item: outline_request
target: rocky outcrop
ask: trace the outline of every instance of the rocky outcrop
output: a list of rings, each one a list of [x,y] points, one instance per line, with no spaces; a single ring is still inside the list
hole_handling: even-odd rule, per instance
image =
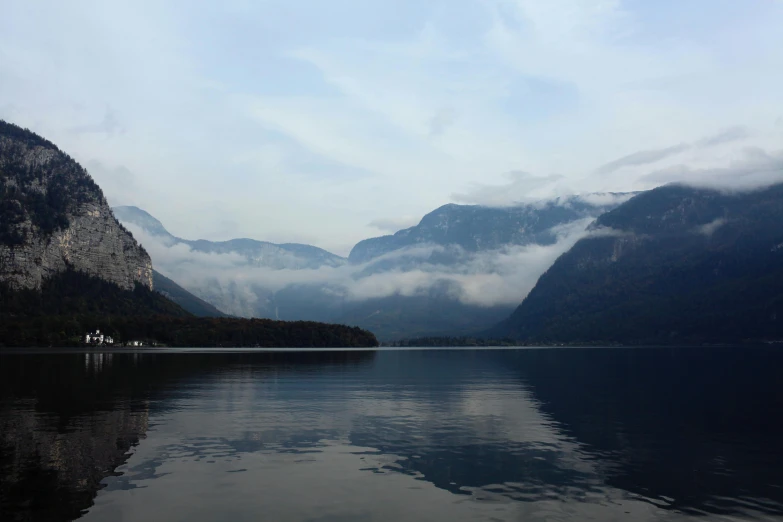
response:
[[[133,289],[137,283],[152,289],[152,265],[149,255],[117,221],[100,189],[82,167],[52,144],[29,131],[0,121],[0,238],[0,280],[15,288],[39,289],[46,278],[71,268],[116,284],[124,289]]]

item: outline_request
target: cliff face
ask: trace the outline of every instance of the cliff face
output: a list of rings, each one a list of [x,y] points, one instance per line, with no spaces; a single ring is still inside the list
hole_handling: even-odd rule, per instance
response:
[[[149,255],[116,220],[100,189],[81,166],[51,143],[28,131],[7,123],[0,121],[0,280],[16,288],[40,288],[46,278],[71,268],[116,284],[124,289],[133,289],[136,283],[152,289],[152,265]]]

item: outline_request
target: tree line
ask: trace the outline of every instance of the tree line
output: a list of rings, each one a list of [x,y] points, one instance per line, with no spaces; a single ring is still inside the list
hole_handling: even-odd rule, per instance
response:
[[[13,289],[9,284],[0,284],[0,346],[12,347],[43,346],[77,346],[82,344],[85,334],[98,329],[121,343],[137,340],[152,342],[174,347],[373,347],[379,344],[373,334],[357,327],[301,321],[289,322],[263,319],[219,318],[195,317],[160,294],[138,284],[134,291],[124,290],[113,284],[74,270],[68,270],[45,281],[41,289]]]

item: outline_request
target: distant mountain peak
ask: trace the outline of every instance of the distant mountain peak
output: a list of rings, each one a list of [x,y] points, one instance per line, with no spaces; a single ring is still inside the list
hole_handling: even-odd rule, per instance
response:
[[[117,206],[112,208],[115,215],[122,222],[135,224],[149,233],[153,235],[160,236],[173,237],[167,230],[160,221],[144,210],[135,206]]]
[[[276,269],[314,269],[323,266],[339,266],[345,264],[346,260],[321,248],[310,245],[293,243],[279,244],[247,238],[239,238],[222,241],[214,241],[203,239],[189,240],[172,235],[160,221],[146,211],[136,206],[118,206],[113,209],[118,219],[124,223],[135,225],[150,235],[165,238],[169,244],[183,244],[189,246],[193,251],[216,254],[239,254],[245,257],[251,265],[260,266]]]
[[[458,246],[469,252],[492,250],[510,245],[541,244],[551,244],[556,238],[551,228],[586,218],[596,217],[629,199],[634,194],[616,193],[602,193],[567,196],[505,207],[497,207],[477,205],[446,204],[425,215],[417,225],[389,235],[367,239],[357,243],[349,255],[351,263],[363,263],[397,250],[419,244],[429,243],[444,246]]]

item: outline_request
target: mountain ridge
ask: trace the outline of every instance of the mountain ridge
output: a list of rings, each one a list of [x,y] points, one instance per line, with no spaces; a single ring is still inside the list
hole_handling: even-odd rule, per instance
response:
[[[237,238],[221,241],[215,241],[203,239],[194,240],[181,238],[170,233],[161,222],[146,211],[136,206],[114,206],[113,211],[121,221],[135,225],[154,235],[164,238],[175,244],[184,244],[199,252],[210,253],[238,253],[244,256],[250,261],[260,266],[268,266],[272,268],[292,268],[284,265],[278,259],[265,260],[264,256],[268,257],[284,253],[299,256],[294,261],[298,268],[318,268],[322,266],[339,266],[345,263],[346,259],[320,248],[311,245],[295,243],[275,243],[248,238]]]
[[[510,245],[551,244],[557,240],[552,231],[553,227],[588,217],[596,217],[631,195],[631,193],[605,193],[607,202],[592,203],[586,198],[572,196],[504,207],[495,207],[479,205],[463,205],[452,203],[441,206],[425,215],[417,225],[399,231],[393,234],[365,239],[355,245],[347,258],[353,263],[363,263],[395,250],[421,244],[457,245],[469,252],[495,249]]]
[[[197,317],[229,317],[229,315],[224,313],[209,303],[187,291],[177,283],[161,274],[153,269],[153,281],[155,291],[161,294],[168,299],[174,302],[193,315]]]
[[[196,317],[163,294],[168,294],[201,315],[222,315],[169,280],[159,276],[160,290],[153,290],[155,273],[148,253],[119,222],[109,207],[101,190],[84,168],[50,142],[28,130],[0,121],[0,346],[79,346],[85,343],[85,333],[100,330],[120,343],[140,340],[174,346],[375,347],[378,343],[373,334],[355,327],[323,323],[241,319],[232,317]]]
[[[198,252],[227,252],[230,240],[218,249],[214,243],[182,240],[169,233],[161,222],[137,207],[117,207],[117,214],[126,224],[144,227],[148,233],[162,244],[149,247],[168,261],[159,267],[168,276],[183,283],[189,291],[226,313],[238,316],[293,320],[312,320],[344,323],[370,329],[386,341],[414,336],[468,334],[492,326],[513,311],[515,302],[476,302],[461,285],[497,277],[495,270],[509,270],[511,263],[521,260],[522,265],[512,270],[531,271],[543,270],[538,261],[526,262],[524,257],[514,257],[528,245],[558,250],[563,237],[583,230],[592,219],[606,208],[612,208],[628,194],[606,194],[596,196],[597,202],[591,203],[578,196],[506,208],[448,204],[422,218],[425,229],[444,221],[457,235],[441,234],[432,242],[422,233],[415,242],[400,245],[360,263],[342,261],[340,265],[319,267],[327,270],[296,272],[302,265],[278,263],[255,264],[250,260],[243,266],[230,259],[201,268]],[[169,255],[159,248],[178,244],[188,245],[192,252]],[[358,298],[351,295],[351,288],[381,288],[381,291]],[[524,288],[529,276],[508,275]],[[407,288],[408,280],[418,281],[427,280],[421,288]],[[285,281],[272,288],[265,285],[279,276]],[[520,215],[531,230],[520,231]],[[536,256],[551,256],[539,250]],[[397,235],[410,234],[413,228]]]
[[[775,339],[783,339],[783,232],[779,225],[783,220],[783,183],[752,191],[730,193],[681,185],[667,185],[641,194],[597,219],[592,228],[593,234],[579,241],[543,274],[533,289],[510,317],[487,334],[494,336],[507,335],[530,342],[647,343],[690,343]]]

